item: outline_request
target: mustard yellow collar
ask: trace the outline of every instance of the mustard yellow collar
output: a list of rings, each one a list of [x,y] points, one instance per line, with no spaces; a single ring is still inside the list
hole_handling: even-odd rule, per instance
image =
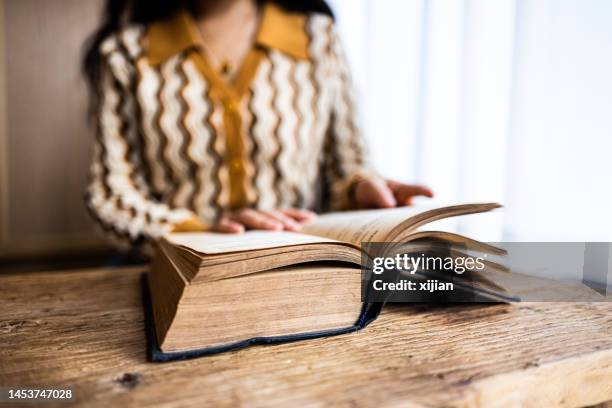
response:
[[[308,59],[308,44],[309,40],[305,30],[306,15],[291,13],[284,10],[269,1],[264,7],[262,17],[255,41],[255,44],[277,50],[299,59]],[[154,23],[149,26],[147,32],[147,47],[149,60],[152,65],[158,65],[180,52],[190,48],[196,48],[200,46],[202,40],[199,32],[190,14],[186,11],[182,10],[170,19]]]

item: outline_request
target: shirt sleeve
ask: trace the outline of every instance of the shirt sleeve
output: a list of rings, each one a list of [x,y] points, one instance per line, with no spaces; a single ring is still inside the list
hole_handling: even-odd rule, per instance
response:
[[[353,192],[355,184],[362,179],[369,177],[375,174],[369,163],[367,156],[367,148],[358,126],[358,115],[356,107],[353,83],[350,76],[350,71],[343,50],[341,42],[335,30],[331,29],[330,63],[332,67],[332,105],[330,122],[324,147],[323,168],[328,209],[333,210],[343,210],[350,209],[355,207]]]
[[[108,234],[112,241],[125,247],[143,239],[155,239],[173,230],[174,226],[191,219],[197,219],[196,215],[187,209],[173,208],[154,199],[151,194],[143,172],[142,158],[140,157],[134,108],[135,97],[130,90],[128,64],[112,55],[105,55],[99,95],[100,99],[96,122],[96,137],[93,148],[93,155],[90,171],[90,179],[85,195],[88,209],[96,221]]]

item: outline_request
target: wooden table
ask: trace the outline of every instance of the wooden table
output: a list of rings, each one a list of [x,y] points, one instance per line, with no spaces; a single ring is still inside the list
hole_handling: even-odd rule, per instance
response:
[[[167,406],[319,406],[323,405],[362,406],[575,406],[596,404],[612,399],[612,305],[605,303],[539,303],[511,305],[472,305],[450,306],[400,305],[388,306],[378,320],[361,332],[338,337],[272,346],[261,346],[200,359],[170,363],[148,363],[146,359],[140,279],[143,268],[133,268],[0,275],[0,386],[39,386],[74,387],[78,403],[102,407],[149,406],[157,404]]]

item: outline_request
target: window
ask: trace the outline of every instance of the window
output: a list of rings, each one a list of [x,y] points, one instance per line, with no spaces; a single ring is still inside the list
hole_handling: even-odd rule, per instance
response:
[[[421,182],[431,186],[440,200],[445,202],[498,201],[506,205],[504,211],[495,215],[475,216],[456,226],[460,231],[486,240],[555,241],[612,241],[612,52],[612,2],[603,0],[331,0],[357,88],[365,133],[370,142],[373,162],[384,175],[398,179]]]

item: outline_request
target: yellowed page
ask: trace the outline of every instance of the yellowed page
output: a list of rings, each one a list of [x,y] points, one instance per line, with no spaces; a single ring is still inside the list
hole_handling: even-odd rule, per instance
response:
[[[173,244],[185,247],[197,252],[209,255],[283,247],[308,244],[337,242],[335,240],[327,238],[291,232],[257,231],[248,231],[241,234],[215,233],[208,232],[178,233],[170,234],[164,238],[169,242]]]
[[[387,209],[352,211],[325,214],[318,217],[303,227],[302,232],[306,234],[315,235],[353,244],[360,247],[361,242],[383,242],[391,230],[407,219],[413,216],[436,207],[420,207],[406,207]]]
[[[419,220],[423,223],[450,216],[485,211],[498,205],[485,203],[486,204],[470,204],[452,207],[436,205],[422,206],[424,205],[387,209],[352,211],[332,213],[321,215],[304,226],[300,233],[290,232],[256,231],[250,231],[240,234],[233,234],[202,232],[188,233],[175,233],[167,236],[166,240],[172,244],[179,245],[204,254],[218,254],[321,243],[348,243],[360,248],[361,242],[382,242],[387,241],[392,230],[408,220]]]
[[[472,204],[452,205],[422,205],[389,209],[369,210],[333,213],[320,216],[302,228],[302,233],[325,237],[352,244],[359,247],[362,242],[383,242],[395,239],[398,233],[403,231],[407,233],[413,232],[423,225],[439,219],[456,216],[488,211],[500,206],[495,203],[476,203]]]

